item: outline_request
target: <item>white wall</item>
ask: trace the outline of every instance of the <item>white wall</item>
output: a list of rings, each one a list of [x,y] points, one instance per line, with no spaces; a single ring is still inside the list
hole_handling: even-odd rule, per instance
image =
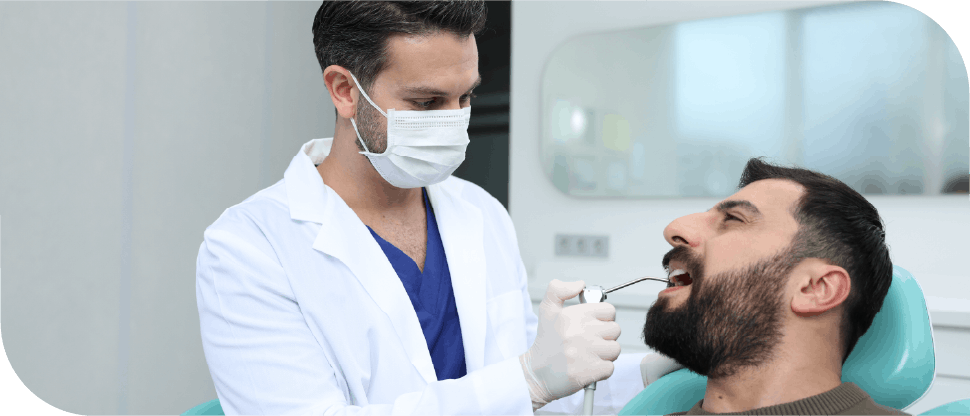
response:
[[[78,414],[177,414],[216,396],[202,351],[195,294],[195,261],[203,230],[230,206],[282,178],[283,171],[305,140],[332,135],[334,114],[312,48],[311,25],[319,2],[19,3],[0,4],[0,209],[3,218],[2,338],[12,368],[33,393],[54,406]]]
[[[816,2],[556,2],[554,7],[544,2],[513,2],[510,212],[517,230],[522,256],[530,276],[530,288],[534,300],[540,300],[550,279],[580,279],[607,287],[644,275],[661,275],[660,259],[670,248],[662,238],[662,230],[672,219],[709,208],[719,200],[704,198],[658,199],[584,199],[567,196],[556,189],[541,169],[539,139],[542,125],[540,103],[543,68],[555,48],[566,39],[583,34],[715,17],[825,4]],[[967,282],[966,253],[970,252],[970,204],[965,196],[926,197],[880,196],[870,198],[887,223],[887,236],[894,262],[912,271],[924,289],[937,335],[938,378],[929,394],[907,411],[917,413],[948,401],[970,397],[970,369],[966,365],[970,352],[963,345],[970,345],[970,286]],[[645,282],[610,295],[609,300],[618,307],[617,319],[624,331],[619,340],[626,351],[647,350],[639,338],[647,308],[656,298],[656,293],[663,288],[661,283]],[[611,256],[605,260],[565,259],[554,255],[553,239],[556,233],[609,235]],[[592,77],[607,77],[611,74],[588,74]]]

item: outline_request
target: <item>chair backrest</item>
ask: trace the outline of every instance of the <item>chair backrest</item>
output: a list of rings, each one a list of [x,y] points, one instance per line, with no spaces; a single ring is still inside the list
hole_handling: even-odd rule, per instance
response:
[[[224,412],[218,399],[216,399],[201,404],[193,407],[181,415],[224,415]]]
[[[880,310],[866,334],[861,337],[843,366],[842,381],[854,383],[865,391],[879,404],[898,409],[904,409],[924,395],[931,385],[935,375],[935,357],[931,326],[922,290],[911,274],[900,267],[894,266],[891,286]],[[652,383],[627,404],[619,414],[625,415],[666,414],[688,410],[704,397],[707,378],[683,369],[667,375]]]
[[[920,414],[920,416],[929,415],[970,415],[970,398],[961,400],[945,404]]]

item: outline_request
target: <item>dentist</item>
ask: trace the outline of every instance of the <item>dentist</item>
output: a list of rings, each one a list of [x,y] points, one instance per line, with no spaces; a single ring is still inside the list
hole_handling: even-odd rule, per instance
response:
[[[205,232],[197,263],[197,297],[205,356],[225,414],[528,414],[554,400],[574,394],[591,382],[613,377],[597,386],[598,411],[615,412],[644,386],[640,365],[643,354],[619,357],[619,329],[610,304],[562,305],[582,290],[583,282],[551,282],[536,318],[532,308],[512,222],[502,205],[478,186],[450,175],[464,159],[473,91],[480,81],[475,36],[485,25],[485,4],[481,2],[324,2],[313,23],[313,40],[323,79],[337,112],[334,137],[309,141],[294,156],[281,181],[226,210]],[[546,409],[576,413],[582,400],[581,392]]]

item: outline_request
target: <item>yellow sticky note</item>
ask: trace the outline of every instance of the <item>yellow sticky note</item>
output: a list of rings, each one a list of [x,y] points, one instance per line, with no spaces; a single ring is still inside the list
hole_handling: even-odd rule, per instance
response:
[[[601,136],[605,147],[612,150],[623,151],[627,151],[631,144],[631,135],[629,122],[622,116],[618,114],[606,114],[604,117]]]

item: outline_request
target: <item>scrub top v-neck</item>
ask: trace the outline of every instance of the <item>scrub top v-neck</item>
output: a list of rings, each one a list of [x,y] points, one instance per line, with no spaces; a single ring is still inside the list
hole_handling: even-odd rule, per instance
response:
[[[457,379],[466,375],[466,366],[459,318],[449,268],[435,217],[426,189],[422,188],[422,193],[426,209],[427,227],[427,241],[424,271],[420,270],[414,261],[402,251],[381,237],[368,226],[370,232],[378,243],[403,284],[416,313],[426,340],[438,380]]]

